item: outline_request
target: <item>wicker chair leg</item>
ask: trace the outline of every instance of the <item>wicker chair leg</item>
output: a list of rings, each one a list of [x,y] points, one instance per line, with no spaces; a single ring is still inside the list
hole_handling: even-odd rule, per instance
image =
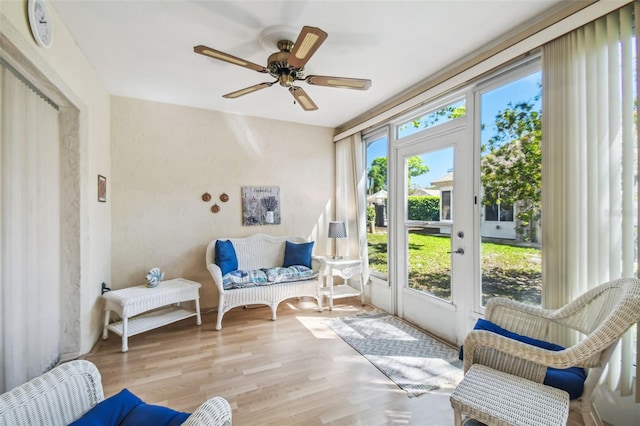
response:
[[[220,311],[219,311],[217,316],[216,329],[218,331],[222,329],[222,325],[221,324],[223,315],[225,315]]]
[[[276,304],[270,306],[272,313],[272,321],[276,321],[277,317],[277,315],[276,313],[278,305]]]
[[[455,426],[462,426],[462,415],[460,411],[456,409],[454,409],[454,418]]]
[[[593,402],[589,403],[585,403],[581,407],[581,413],[583,420],[585,426],[605,426]]]

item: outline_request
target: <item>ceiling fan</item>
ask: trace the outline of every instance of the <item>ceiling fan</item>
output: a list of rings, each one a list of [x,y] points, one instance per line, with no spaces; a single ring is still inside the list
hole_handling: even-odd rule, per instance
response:
[[[304,77],[304,66],[328,36],[327,33],[316,27],[304,26],[299,34],[295,43],[289,40],[284,39],[277,41],[277,46],[280,51],[270,55],[265,67],[203,45],[194,46],[194,52],[219,60],[260,72],[269,74],[277,80],[261,83],[223,95],[224,98],[233,99],[269,87],[277,83],[288,89],[295,99],[305,111],[318,110],[317,106],[302,88],[295,85],[295,81],[304,81],[312,85],[360,90],[367,90],[371,85],[371,80],[365,79],[312,75]]]

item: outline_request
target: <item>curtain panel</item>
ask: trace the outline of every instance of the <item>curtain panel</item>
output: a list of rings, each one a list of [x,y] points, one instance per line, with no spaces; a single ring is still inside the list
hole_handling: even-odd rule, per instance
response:
[[[365,152],[360,133],[356,133],[335,143],[336,175],[335,220],[344,221],[347,226],[347,239],[336,239],[336,244],[339,244],[339,252],[347,256],[362,259],[364,268],[363,279],[365,285],[368,281],[369,273],[368,262],[366,224],[366,185]]]
[[[636,73],[637,69],[634,16],[638,16],[638,3],[629,6],[612,13],[543,46],[543,137],[542,141],[543,169],[543,306],[549,308],[560,307],[592,287],[613,279],[635,276],[637,238],[635,232],[638,217],[637,158],[637,135],[634,102],[637,97]],[[633,361],[632,335],[627,333],[611,359],[605,376],[611,390],[619,388],[623,397],[632,393]],[[570,344],[578,338],[574,335],[557,335],[559,341]]]
[[[6,66],[0,64],[1,145],[0,166],[0,233],[1,237],[0,256],[1,261],[0,288],[0,327],[2,367],[0,371],[0,392],[5,392],[39,375],[53,367],[60,359],[61,322],[60,303],[60,155],[58,111]]]

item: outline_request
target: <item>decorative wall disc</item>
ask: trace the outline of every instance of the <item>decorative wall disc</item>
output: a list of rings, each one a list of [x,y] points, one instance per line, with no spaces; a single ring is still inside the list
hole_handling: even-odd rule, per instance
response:
[[[229,200],[229,196],[225,193],[224,193],[220,195],[220,200],[223,202],[227,202]]]
[[[208,193],[204,193],[202,196],[202,200],[205,202],[207,202],[211,200],[211,195]]]
[[[219,206],[216,204],[214,204],[211,208],[211,212],[216,213],[218,213],[220,210],[220,206]]]

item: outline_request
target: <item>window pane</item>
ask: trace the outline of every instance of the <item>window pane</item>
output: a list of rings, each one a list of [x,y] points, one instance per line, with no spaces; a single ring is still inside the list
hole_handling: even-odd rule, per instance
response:
[[[513,206],[509,206],[501,205],[500,208],[500,221],[503,222],[513,222],[513,215],[514,211],[513,210]]]
[[[462,116],[466,114],[465,100],[463,99],[434,111],[431,111],[421,116],[397,126],[397,138],[400,139],[432,127],[445,123]]]
[[[499,208],[497,204],[493,204],[485,206],[485,216],[484,220],[487,221],[498,221],[499,214],[498,216],[498,214]]]
[[[387,159],[388,139],[387,135],[381,136],[377,135],[369,140],[365,137],[366,146],[367,182],[367,232],[369,264],[371,275],[386,279],[388,271],[387,222]]]
[[[435,220],[436,224],[419,226],[407,226],[406,231],[408,270],[407,287],[451,302],[451,226],[438,226],[437,221],[452,220],[452,199],[454,155],[454,147],[447,147],[439,150],[425,152],[417,156],[405,158],[406,173],[405,181],[412,186],[411,181],[419,186],[418,182],[429,182],[431,187],[427,189],[416,187],[407,193],[424,193],[424,195],[408,195],[405,201],[407,208],[407,219],[427,222]],[[408,167],[411,163],[424,165],[426,169]]]
[[[451,220],[451,191],[446,190],[448,191],[442,191],[441,196],[441,220]]]
[[[541,200],[541,71],[530,75],[481,94],[481,158],[482,208],[481,228],[482,306],[491,297],[499,296],[534,304],[541,304],[541,231],[540,222]]]

